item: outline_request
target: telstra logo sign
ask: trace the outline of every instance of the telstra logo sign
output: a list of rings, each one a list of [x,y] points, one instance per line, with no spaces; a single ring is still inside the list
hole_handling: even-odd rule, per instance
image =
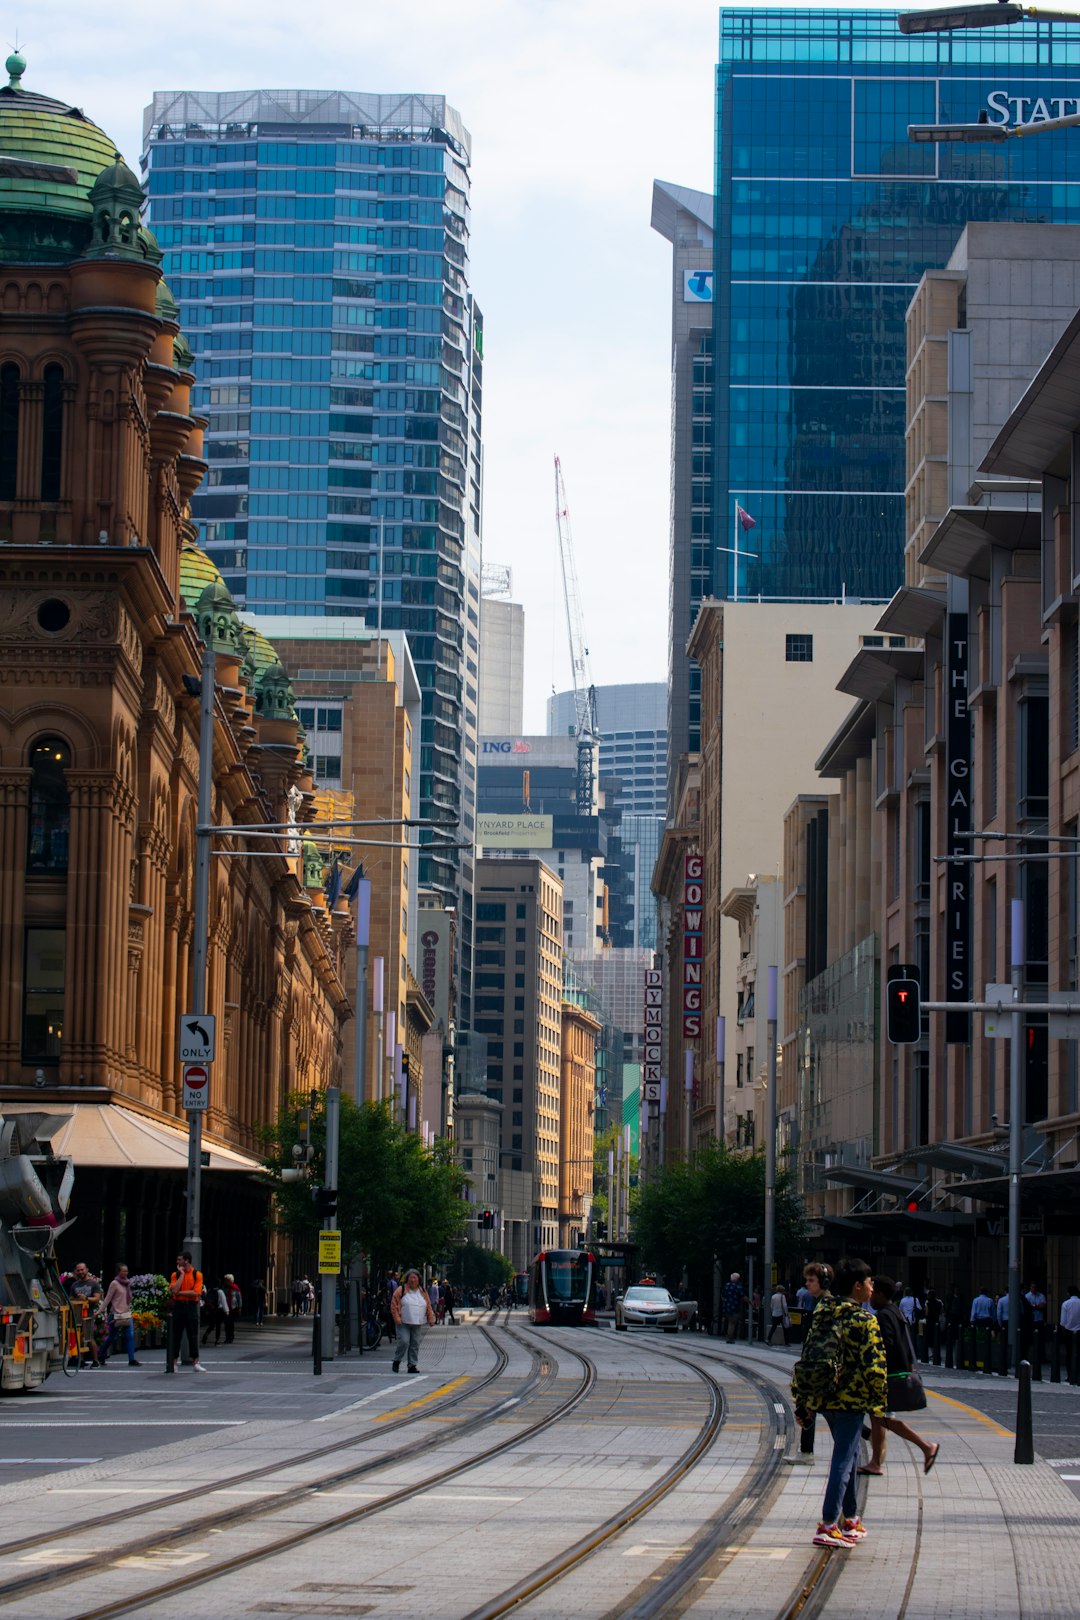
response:
[[[1036,123],[1080,112],[1080,96],[1048,96],[1015,95],[1005,90],[994,90],[985,98],[991,124],[1014,124]]]

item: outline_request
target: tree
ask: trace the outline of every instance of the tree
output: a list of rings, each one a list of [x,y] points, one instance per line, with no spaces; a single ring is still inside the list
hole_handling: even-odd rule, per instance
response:
[[[644,1267],[674,1285],[687,1273],[692,1294],[703,1304],[713,1296],[714,1261],[726,1272],[744,1269],[747,1237],[757,1238],[757,1255],[763,1255],[765,1171],[764,1154],[739,1155],[714,1142],[686,1161],[679,1161],[639,1188],[633,1218],[633,1231]],[[775,1235],[776,1259],[780,1277],[800,1260],[806,1235],[801,1203],[792,1189],[789,1172],[781,1170],[777,1175]]]
[[[446,1266],[446,1274],[454,1286],[466,1288],[486,1288],[492,1286],[499,1287],[513,1280],[514,1273],[513,1266],[509,1259],[499,1251],[486,1250],[468,1241],[465,1245],[456,1248]]]
[[[466,1209],[463,1196],[467,1180],[453,1161],[450,1143],[438,1140],[430,1149],[392,1117],[387,1105],[370,1103],[359,1106],[343,1094],[340,1105],[338,1226],[342,1232],[343,1263],[362,1253],[368,1255],[376,1272],[397,1264],[419,1265],[440,1257],[463,1233]],[[274,1178],[278,1223],[293,1239],[313,1239],[320,1226],[311,1190],[321,1184],[325,1165],[325,1111],[317,1104],[312,1113],[310,1137],[314,1155],[308,1180],[290,1184],[280,1182],[281,1169],[291,1167],[297,1115],[308,1103],[307,1095],[298,1093],[290,1098],[275,1123],[263,1129],[266,1171]]]

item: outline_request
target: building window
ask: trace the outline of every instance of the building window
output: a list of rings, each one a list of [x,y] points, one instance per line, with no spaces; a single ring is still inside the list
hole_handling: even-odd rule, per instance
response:
[[[472,1171],[473,1167],[473,1150],[471,1148],[462,1150],[462,1168],[467,1171]]]
[[[786,635],[786,662],[813,662],[813,634],[796,633]]]
[[[462,1121],[463,1130],[462,1128],[463,1139],[469,1141],[473,1141],[473,1126],[474,1122],[471,1118],[467,1118]]]
[[[16,495],[18,449],[19,371],[15,364],[9,363],[0,368],[0,500],[14,500]]]
[[[45,367],[44,375],[42,428],[41,501],[56,502],[61,499],[61,481],[64,392],[64,376],[62,367],[56,363]]]
[[[66,874],[68,867],[70,804],[64,772],[71,764],[70,749],[60,738],[42,738],[32,746],[30,757],[31,772],[27,858],[26,872],[37,874]]]
[[[62,1046],[66,937],[64,928],[29,928],[26,933],[24,977],[22,1057],[26,1063],[57,1062]]]
[[[1019,799],[1018,814],[1023,819],[1044,819],[1048,811],[1049,764],[1049,705],[1047,695],[1028,692],[1019,704],[1020,755],[1018,778]]]

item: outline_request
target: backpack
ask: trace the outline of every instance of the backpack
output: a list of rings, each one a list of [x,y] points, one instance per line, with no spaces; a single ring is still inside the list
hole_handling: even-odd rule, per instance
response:
[[[827,1307],[822,1300],[815,1309],[802,1357],[794,1366],[792,1374],[792,1391],[797,1409],[826,1410],[834,1401],[840,1386],[844,1343],[844,1327],[843,1314],[834,1303]]]

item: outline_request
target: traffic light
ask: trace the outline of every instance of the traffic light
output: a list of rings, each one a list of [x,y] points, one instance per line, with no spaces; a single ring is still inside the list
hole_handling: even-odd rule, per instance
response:
[[[479,1223],[480,1227],[487,1230],[493,1229],[495,1225],[495,1219],[494,1212],[488,1209],[486,1209],[481,1212]]]
[[[337,1209],[338,1193],[336,1189],[319,1186],[313,1189],[313,1198],[317,1215],[322,1219],[335,1215]]]
[[[906,1202],[906,1212],[910,1214],[916,1214],[920,1212],[921,1208],[921,1203],[918,1197],[913,1194],[909,1196]]]
[[[410,1077],[411,1063],[411,1058],[409,1052],[403,1052],[402,1057],[402,1071],[403,1077],[407,1083]]]
[[[888,981],[886,986],[887,1038],[891,1044],[916,1044],[921,1036],[920,986],[915,978],[897,978]]]

